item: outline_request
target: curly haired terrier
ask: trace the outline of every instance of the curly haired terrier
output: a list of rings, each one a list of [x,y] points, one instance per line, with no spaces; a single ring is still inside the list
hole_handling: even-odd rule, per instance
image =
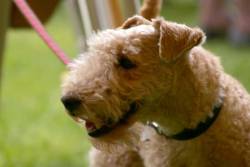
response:
[[[217,57],[204,49],[201,45],[205,40],[205,34],[198,28],[194,28],[160,19],[147,20],[140,16],[134,16],[126,21],[120,28],[101,31],[88,40],[88,51],[72,62],[69,66],[69,74],[63,82],[62,100],[69,114],[80,124],[84,123],[89,136],[96,147],[102,150],[112,150],[120,147],[121,154],[110,154],[92,149],[92,166],[134,166],[162,167],[166,166],[177,167],[183,166],[190,167],[212,167],[217,166],[224,167],[250,167],[250,96],[240,83],[224,72]],[[122,145],[132,146],[130,150]],[[95,159],[93,157],[99,157],[99,160]]]

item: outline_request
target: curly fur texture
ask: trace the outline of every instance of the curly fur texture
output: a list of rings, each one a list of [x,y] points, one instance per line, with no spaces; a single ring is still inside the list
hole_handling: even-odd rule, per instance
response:
[[[96,138],[91,138],[94,145],[104,151],[118,151],[122,154],[93,151],[91,155],[92,161],[92,166],[132,166],[163,167],[167,166],[176,167],[184,166],[189,167],[237,166],[246,167],[250,166],[250,96],[240,83],[225,73],[217,57],[200,46],[205,41],[205,34],[199,29],[159,19],[148,21],[138,15],[126,21],[122,28],[100,32],[89,40],[89,49],[69,66],[69,74],[63,84],[63,96],[73,97],[81,100],[81,105],[75,110],[74,119],[81,119],[90,121],[98,128],[111,123],[113,128],[111,132]],[[186,128],[194,128],[212,114],[212,106],[217,103],[220,96],[224,97],[223,107],[217,119],[211,127],[199,137],[185,141],[179,141],[161,136],[149,127],[142,125],[149,121],[157,122],[164,133],[168,135],[175,134]],[[138,102],[138,111],[121,123],[117,124],[129,110],[131,102]],[[125,57],[135,64],[135,68],[129,69],[124,69],[119,62],[121,57]]]

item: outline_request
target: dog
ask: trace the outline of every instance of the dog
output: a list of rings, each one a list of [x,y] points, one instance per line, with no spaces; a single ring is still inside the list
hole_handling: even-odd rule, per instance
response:
[[[90,166],[120,166],[177,167],[184,166],[188,167],[237,166],[250,167],[250,96],[240,83],[224,72],[218,58],[201,46],[205,40],[205,35],[200,28],[191,28],[185,25],[167,21],[161,18],[157,18],[150,21],[140,16],[135,16],[125,21],[121,28],[106,30],[98,33],[88,40],[88,51],[69,64],[69,72],[62,85],[62,101],[70,116],[80,124],[84,124],[93,144],[100,150],[92,149]],[[119,149],[118,153],[109,153]]]

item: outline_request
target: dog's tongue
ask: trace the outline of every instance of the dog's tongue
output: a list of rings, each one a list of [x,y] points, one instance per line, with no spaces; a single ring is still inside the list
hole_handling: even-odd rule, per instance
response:
[[[85,126],[88,131],[92,131],[96,130],[96,127],[94,123],[87,121],[85,122]]]

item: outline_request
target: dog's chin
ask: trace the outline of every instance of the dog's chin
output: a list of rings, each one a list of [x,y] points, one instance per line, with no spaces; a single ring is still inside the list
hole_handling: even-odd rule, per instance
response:
[[[93,122],[89,121],[85,121],[85,127],[87,131],[89,136],[95,138],[102,137],[108,134],[116,129],[120,127],[128,126],[129,125],[133,122],[131,117],[139,110],[139,102],[137,101],[131,103],[128,111],[124,112],[125,113],[117,122],[112,124],[113,125],[103,125],[99,128],[97,128]]]

